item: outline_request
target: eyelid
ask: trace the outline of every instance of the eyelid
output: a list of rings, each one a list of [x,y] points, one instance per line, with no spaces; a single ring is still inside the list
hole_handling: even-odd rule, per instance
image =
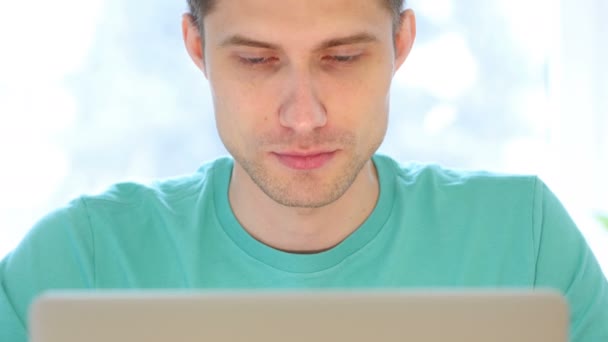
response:
[[[341,46],[328,49],[323,52],[324,57],[325,56],[359,56],[364,54],[366,50],[366,49],[360,46],[357,46],[349,45],[347,46]]]
[[[256,64],[261,64],[269,61],[269,58],[265,57],[242,57],[243,60],[249,63]]]
[[[335,63],[342,63],[344,64],[351,63],[355,62],[362,57],[363,54],[359,53],[360,54],[340,54],[326,55],[322,57],[322,61],[323,60]]]
[[[260,65],[271,64],[280,60],[276,55],[260,53],[237,53],[235,56],[241,63],[249,65]]]

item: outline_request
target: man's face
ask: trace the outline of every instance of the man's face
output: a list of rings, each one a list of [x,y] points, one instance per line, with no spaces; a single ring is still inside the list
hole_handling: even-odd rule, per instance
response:
[[[237,1],[219,0],[213,11],[204,18],[205,71],[211,86],[217,125],[221,139],[236,161],[235,174],[247,174],[260,189],[276,202],[289,207],[319,207],[332,203],[345,193],[382,142],[387,128],[390,84],[396,67],[391,14],[383,5],[382,0],[243,0]]]

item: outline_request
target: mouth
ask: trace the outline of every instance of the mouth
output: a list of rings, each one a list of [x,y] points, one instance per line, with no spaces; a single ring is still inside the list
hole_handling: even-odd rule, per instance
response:
[[[332,160],[338,151],[321,151],[319,152],[307,152],[303,153],[297,152],[275,152],[271,153],[278,159],[278,161],[288,168],[301,171],[318,169],[324,166]]]

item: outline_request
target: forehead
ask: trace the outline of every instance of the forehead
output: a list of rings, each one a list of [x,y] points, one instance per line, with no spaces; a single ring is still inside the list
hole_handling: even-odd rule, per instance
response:
[[[387,36],[390,41],[392,29],[392,16],[383,0],[221,0],[217,0],[213,10],[204,18],[205,38],[208,43],[219,42],[232,35],[242,35],[261,40],[275,42],[289,41],[293,43],[323,40],[333,36],[343,36],[362,31],[367,32],[379,37]]]

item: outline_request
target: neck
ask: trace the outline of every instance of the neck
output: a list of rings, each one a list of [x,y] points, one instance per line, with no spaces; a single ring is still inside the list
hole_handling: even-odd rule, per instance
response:
[[[317,253],[333,248],[355,231],[367,218],[373,210],[378,199],[379,193],[379,186],[377,172],[371,159],[362,169],[348,190],[337,200],[328,205],[318,208],[297,208],[284,206],[276,202],[269,197],[256,185],[242,168],[235,162],[229,193],[230,204],[237,218],[246,231],[260,242],[276,249],[292,253]]]

